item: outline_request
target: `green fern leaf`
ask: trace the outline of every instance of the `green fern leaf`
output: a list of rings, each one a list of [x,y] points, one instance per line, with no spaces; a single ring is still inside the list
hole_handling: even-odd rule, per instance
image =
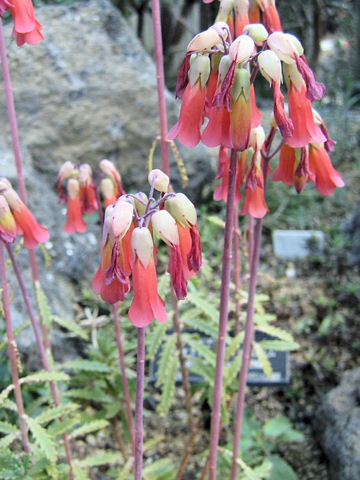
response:
[[[211,366],[215,367],[216,363],[216,356],[214,352],[206,345],[200,340],[196,340],[188,335],[184,335],[183,338],[184,338],[184,342],[189,345],[192,349],[194,351],[208,362]]]
[[[6,434],[15,433],[19,430],[17,428],[16,426],[4,421],[0,421],[0,433]]]
[[[117,476],[117,480],[127,480],[132,477],[130,474],[133,464],[133,458],[130,458],[126,463],[122,469],[118,477]]]
[[[299,344],[295,342],[287,342],[280,340],[264,340],[260,342],[259,342],[264,350],[285,351],[291,351],[296,350],[299,348]]]
[[[17,431],[15,432],[13,432],[6,435],[0,439],[0,449],[6,448],[15,440],[19,437],[19,432]]]
[[[197,307],[208,317],[216,324],[218,324],[219,314],[217,309],[207,300],[206,300],[198,295],[197,293],[193,292],[189,292],[187,296],[187,301],[191,303]]]
[[[163,323],[157,323],[150,334],[149,334],[147,339],[148,349],[148,354],[149,358],[153,360],[154,359],[157,352],[165,335],[166,330],[168,326],[165,322]]]
[[[61,416],[66,414],[77,409],[81,406],[76,404],[72,404],[68,403],[70,404],[62,404],[55,407],[49,408],[36,417],[36,419],[40,424],[49,422],[60,417]]]
[[[151,438],[145,442],[144,441],[143,449],[146,453],[147,450],[152,448],[156,446],[162,441],[164,440],[165,436],[166,435],[160,434],[155,437]]]
[[[69,436],[69,438],[75,438],[81,436],[87,435],[89,433],[99,430],[108,426],[108,421],[104,420],[95,420],[90,422],[89,422],[74,430]]]
[[[0,406],[4,406],[3,405],[7,399],[8,396],[14,388],[14,386],[13,384],[9,384],[0,394]]]
[[[34,437],[35,441],[39,446],[41,450],[45,455],[51,462],[55,462],[57,458],[56,448],[54,443],[46,430],[34,419],[30,417],[25,417],[29,428]]]
[[[174,395],[176,378],[177,378],[178,366],[177,356],[173,355],[170,360],[170,363],[168,367],[167,372],[165,379],[162,383],[162,389],[161,400],[158,408],[158,412],[163,416],[167,414],[170,408],[172,399]]]
[[[52,317],[54,321],[62,327],[70,331],[79,337],[85,340],[89,339],[88,338],[88,332],[70,320],[60,318],[60,317],[53,315]]]
[[[75,388],[77,389],[72,389],[65,392],[64,396],[77,399],[90,400],[99,402],[104,403],[108,403],[113,401],[112,397],[107,395],[101,390],[96,388],[92,389],[83,389]]]
[[[165,459],[158,460],[143,469],[143,474],[144,480],[173,480],[176,476],[176,469],[174,465],[170,460],[165,458]]]
[[[52,321],[52,316],[51,311],[48,300],[45,293],[42,288],[39,282],[37,282],[39,281],[35,282],[35,291],[36,299],[41,317],[46,328],[49,330],[51,329]]]
[[[244,338],[244,332],[241,332],[231,339],[226,348],[226,353],[225,360],[228,361],[231,359],[233,355],[238,353]]]
[[[263,370],[264,374],[270,379],[273,375],[273,370],[270,362],[265,352],[260,343],[256,342],[254,342],[254,348],[255,352]]]
[[[66,433],[70,433],[76,425],[80,423],[80,419],[77,415],[73,418],[68,418],[63,420],[62,422],[58,421],[55,422],[47,428],[48,433],[54,438],[66,432]]]
[[[211,385],[214,381],[214,378],[215,368],[208,365],[204,364],[203,360],[195,357],[196,358],[192,358],[189,366],[189,370],[196,375],[203,377],[205,381]]]
[[[121,460],[121,456],[117,453],[110,453],[106,451],[98,451],[97,453],[86,458],[82,460],[78,461],[78,463],[82,468],[87,467],[93,467],[108,464],[113,464],[120,461]]]
[[[198,309],[192,309],[185,313],[189,313],[186,317],[183,313],[181,316],[181,321],[185,324],[192,329],[199,331],[212,338],[216,339],[218,334],[218,329],[207,321],[196,318],[196,313],[201,311]]]
[[[52,382],[68,381],[70,379],[69,375],[64,372],[60,371],[47,371],[43,370],[27,376],[20,379],[20,384],[29,383]]]
[[[288,332],[278,327],[273,326],[268,324],[260,324],[262,323],[258,324],[257,325],[256,329],[268,334],[269,335],[273,337],[277,338],[286,342],[294,343],[294,339],[292,335]]]
[[[80,359],[70,361],[66,362],[61,366],[65,369],[74,370],[76,371],[79,370],[94,372],[102,372],[107,373],[111,370],[109,368],[106,364],[99,362],[90,360]]]
[[[2,402],[0,402],[0,404],[2,407],[2,408],[15,412],[17,412],[17,408],[16,403],[11,400],[7,399],[6,399]]]
[[[74,462],[73,466],[73,470],[76,480],[90,480],[89,473],[88,469],[81,468],[83,467],[77,463],[79,462]]]
[[[158,379],[156,385],[159,386],[166,380],[166,378],[171,359],[176,355],[176,346],[175,348],[176,340],[175,335],[170,335],[164,343],[163,348],[161,352],[159,364],[157,371],[157,375]]]
[[[224,385],[225,387],[229,387],[233,381],[238,375],[239,374],[242,362],[242,356],[243,355],[239,354],[234,357],[234,358],[230,365],[224,369]]]

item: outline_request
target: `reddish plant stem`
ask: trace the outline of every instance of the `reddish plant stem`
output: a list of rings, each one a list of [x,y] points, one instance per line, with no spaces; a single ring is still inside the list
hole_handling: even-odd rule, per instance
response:
[[[159,0],[152,0],[152,13],[154,37],[155,52],[157,79],[158,100],[160,121],[162,170],[168,175],[170,171],[168,145],[166,141],[167,131],[168,133],[165,95],[164,67],[163,64],[163,49],[162,40],[161,23],[160,4]]]
[[[225,355],[228,313],[228,306],[230,283],[233,232],[234,216],[234,211],[236,206],[235,199],[237,160],[237,151],[232,149],[230,161],[228,193],[227,199],[224,242],[222,264],[222,273],[219,322],[217,349],[216,367],[211,421],[210,444],[210,453],[209,480],[216,480],[216,472],[219,436],[220,434],[221,412],[222,388]]]
[[[233,240],[234,262],[234,271],[235,293],[235,316],[234,335],[236,336],[240,331],[241,302],[241,291],[240,293],[242,283],[241,278],[241,267],[240,250],[240,246],[239,217],[237,209],[235,209],[234,214],[234,236]]]
[[[249,291],[245,327],[245,333],[243,345],[242,361],[239,379],[239,385],[236,406],[236,416],[234,437],[233,446],[233,454],[230,480],[236,480],[237,472],[237,460],[240,444],[243,416],[245,405],[245,396],[247,376],[251,359],[251,354],[254,337],[254,321],[255,299],[261,243],[263,219],[261,218],[257,220],[254,242],[253,253],[251,258]],[[265,189],[269,158],[265,157],[263,168],[264,180],[264,187]]]
[[[21,273],[10,245],[6,244],[7,251],[12,263],[15,274],[17,278],[18,282],[31,322],[33,328],[34,334],[40,355],[44,369],[49,372],[51,371],[50,365],[44,345],[42,341],[40,331],[30,300],[27,290],[23,281]],[[66,458],[70,468],[71,475],[72,477],[72,456],[70,446],[69,439],[66,433],[63,433],[63,439]],[[55,405],[58,406],[60,402],[56,385],[54,382],[49,382],[52,395]],[[62,422],[64,418],[60,417],[60,421]]]
[[[123,348],[121,332],[119,316],[117,306],[117,304],[113,304],[112,307],[115,329],[116,340],[118,351],[119,360],[121,371],[122,379],[122,383],[124,391],[128,422],[133,454],[135,457],[135,434],[133,422],[133,415],[131,405],[131,400],[128,382],[126,374],[126,370],[124,350]]]
[[[190,459],[191,454],[194,446],[196,438],[199,432],[199,429],[196,425],[193,430],[188,441],[186,450],[184,455],[181,461],[179,469],[176,477],[175,480],[181,480],[184,474],[187,465]]]
[[[20,197],[25,204],[27,204],[27,197],[22,165],[22,159],[17,124],[15,106],[12,90],[10,74],[6,52],[5,41],[2,23],[0,20],[0,54],[5,90],[7,108],[12,140],[14,156],[17,173]],[[39,280],[35,251],[28,249],[29,257],[32,273],[33,281],[35,285]],[[46,349],[50,352],[51,348],[47,330],[40,315],[40,322],[42,330]]]
[[[120,449],[123,456],[125,463],[128,459],[125,443],[121,434],[116,417],[111,418],[111,423],[114,433],[115,437]]]
[[[134,480],[142,480],[143,450],[143,409],[144,387],[145,359],[145,328],[138,328],[137,366],[136,393],[135,423],[135,452],[134,475]]]
[[[28,436],[28,432],[20,385],[17,367],[17,361],[16,344],[13,333],[11,321],[10,307],[7,284],[5,255],[4,253],[3,242],[0,242],[0,271],[2,291],[2,295],[3,307],[6,325],[6,329],[8,344],[12,378],[12,382],[14,386],[14,391],[18,414],[21,434],[23,446],[26,453],[30,453],[30,446]]]
[[[248,255],[249,267],[249,271],[251,271],[251,265],[253,256],[254,246],[254,219],[255,218],[250,215],[248,215]]]

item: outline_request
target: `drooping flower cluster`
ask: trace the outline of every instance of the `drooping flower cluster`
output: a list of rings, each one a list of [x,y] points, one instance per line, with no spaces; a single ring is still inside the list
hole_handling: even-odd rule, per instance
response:
[[[309,180],[314,182],[319,193],[330,195],[336,187],[342,187],[344,183],[339,173],[332,167],[328,152],[333,150],[335,142],[331,140],[321,117],[312,109],[312,102],[321,99],[326,91],[324,85],[316,80],[306,60],[300,41],[292,35],[283,32],[274,0],[255,0],[249,5],[249,0],[221,0],[216,23],[207,30],[196,35],[190,42],[178,76],[176,94],[182,101],[179,119],[167,134],[169,139],[178,138],[180,142],[189,147],[194,147],[201,141],[209,147],[219,146],[219,169],[217,178],[223,182],[215,191],[215,198],[226,200],[230,149],[239,152],[239,165],[237,177],[237,188],[243,187],[245,197],[241,212],[261,219],[268,210],[265,202],[261,155],[266,142],[263,133],[259,135],[262,116],[256,105],[254,79],[259,71],[268,82],[273,91],[273,126],[269,136],[273,137],[277,128],[284,144],[281,152],[280,163],[274,173],[274,181],[280,180],[289,185],[294,185],[299,194]],[[288,113],[285,108],[285,98],[281,88],[284,76],[287,89]],[[238,191],[236,201],[240,201],[241,195]],[[261,16],[263,24],[259,23]]]
[[[3,16],[6,10],[10,10],[12,16],[14,21],[13,34],[16,38],[17,45],[21,46],[26,43],[28,44],[35,45],[39,44],[44,38],[43,34],[41,32],[42,26],[38,21],[35,16],[34,8],[31,0],[0,0],[0,16]]]
[[[138,327],[143,327],[151,323],[154,317],[160,322],[168,320],[164,302],[158,294],[156,268],[156,249],[154,243],[154,236],[160,237],[169,247],[169,260],[168,269],[177,298],[184,299],[187,293],[187,279],[192,278],[199,270],[202,262],[200,238],[196,224],[197,220],[195,207],[187,197],[180,193],[168,193],[169,179],[161,170],[153,170],[149,175],[149,182],[152,186],[149,198],[142,192],[132,195],[122,195],[116,203],[106,207],[101,250],[101,264],[93,279],[93,287],[96,293],[100,294],[103,300],[111,304],[124,300],[126,294],[130,289],[130,276],[132,280],[134,295],[129,312],[130,321]],[[152,193],[154,189],[161,192],[160,198],[156,201]]]
[[[11,183],[5,178],[0,178],[0,239],[6,243],[13,243],[16,239],[16,235],[23,235],[25,247],[32,249],[36,248],[40,242],[46,242],[49,238],[48,229],[40,225],[12,187]]]

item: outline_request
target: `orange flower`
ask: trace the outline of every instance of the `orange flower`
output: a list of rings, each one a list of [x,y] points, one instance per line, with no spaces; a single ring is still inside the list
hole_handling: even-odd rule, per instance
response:
[[[80,198],[80,189],[79,182],[75,179],[69,179],[67,186],[67,220],[64,226],[64,231],[69,234],[76,232],[82,233],[86,232],[87,225],[82,216],[82,206]]]
[[[309,158],[309,168],[314,178],[313,180],[316,184],[316,188],[319,193],[323,195],[331,195],[337,187],[343,187],[345,184],[340,175],[333,167],[323,144],[310,145]]]
[[[12,14],[14,21],[13,35],[16,36],[17,45],[21,46],[26,43],[33,45],[40,43],[44,38],[41,32],[42,26],[35,17],[33,5],[31,0],[10,0],[12,1],[6,2]]]

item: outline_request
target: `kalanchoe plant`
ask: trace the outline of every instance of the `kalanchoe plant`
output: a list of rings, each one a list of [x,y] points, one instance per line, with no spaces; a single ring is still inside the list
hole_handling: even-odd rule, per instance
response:
[[[43,34],[41,32],[42,26],[36,19],[33,5],[31,0],[0,0],[0,16],[2,17],[6,10],[10,10],[12,16],[14,21],[13,35],[16,36],[16,41],[18,46],[21,46],[26,43],[32,45],[36,45],[41,42],[44,38]]]

